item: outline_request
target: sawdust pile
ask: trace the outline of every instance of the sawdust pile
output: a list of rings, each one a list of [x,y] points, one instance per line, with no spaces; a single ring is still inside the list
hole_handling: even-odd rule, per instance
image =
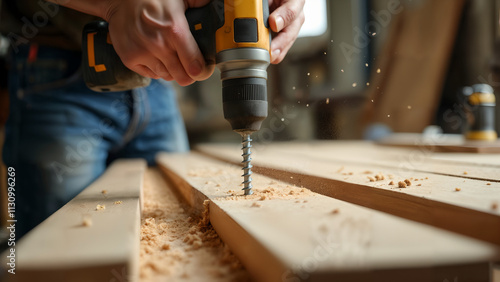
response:
[[[254,188],[252,189],[253,193],[252,195],[243,195],[243,191],[240,189],[224,189],[223,186],[233,186],[225,184],[232,177],[230,176],[240,172],[240,169],[232,166],[225,170],[210,168],[195,168],[188,171],[187,175],[193,178],[199,178],[201,183],[215,187],[220,187],[215,189],[222,196],[212,199],[215,201],[247,201],[251,202],[250,207],[262,207],[262,201],[269,200],[299,199],[316,195],[317,194],[306,188],[292,186],[280,181],[273,180],[265,182],[258,179],[253,179]]]
[[[200,218],[191,217],[184,209],[182,204],[178,201],[174,194],[166,185],[157,169],[149,169],[146,173],[144,188],[144,206],[141,230],[140,267],[140,281],[250,281],[249,275],[238,260],[220,239],[209,223],[206,214]]]
[[[276,199],[300,199],[304,197],[314,195],[314,193],[308,189],[295,187],[289,185],[279,184],[275,182],[269,184],[274,186],[263,189],[253,188],[254,194],[245,196],[243,196],[241,191],[229,190],[225,193],[229,195],[225,196],[216,198],[213,200],[229,200],[233,201],[248,200],[253,200],[262,201]]]

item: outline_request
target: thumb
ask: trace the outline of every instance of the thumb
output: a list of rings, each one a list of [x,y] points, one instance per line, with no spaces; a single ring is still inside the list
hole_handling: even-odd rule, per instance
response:
[[[271,29],[275,32],[279,32],[285,27],[289,26],[300,14],[304,5],[305,0],[292,1],[288,0],[284,0],[283,3],[272,12],[269,18],[269,22]]]

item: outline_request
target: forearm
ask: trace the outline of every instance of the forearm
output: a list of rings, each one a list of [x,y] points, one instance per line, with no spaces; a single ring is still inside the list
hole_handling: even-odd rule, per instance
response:
[[[108,20],[110,16],[112,10],[112,0],[45,0],[47,1],[88,14],[100,17],[106,20]]]

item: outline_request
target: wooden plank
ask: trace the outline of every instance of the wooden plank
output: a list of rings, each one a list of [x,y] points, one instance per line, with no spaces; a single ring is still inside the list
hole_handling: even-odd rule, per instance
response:
[[[500,183],[425,173],[424,172],[400,170],[390,167],[367,164],[362,160],[358,162],[339,161],[316,158],[278,149],[284,147],[283,144],[264,145],[262,151],[257,144],[253,150],[253,159],[254,171],[295,185],[307,187],[315,192],[328,196],[385,212],[398,216],[434,226],[500,245],[500,211],[498,207],[500,200]],[[227,146],[205,145],[198,148],[202,152],[211,156],[234,163],[240,163],[238,154],[240,150],[237,146]],[[389,185],[388,175],[393,175],[396,184],[400,181],[411,178],[420,180],[414,182],[412,186],[404,189],[398,189],[396,185]],[[368,176],[374,177],[378,172],[385,175],[386,179],[382,181],[370,182]],[[349,147],[343,147],[343,151],[350,151]],[[372,173],[366,175],[367,170]],[[329,154],[323,150],[324,155]]]
[[[439,161],[443,161],[449,163],[453,163],[466,164],[470,166],[486,166],[500,168],[500,159],[498,155],[490,154],[483,154],[475,155],[477,154],[459,153],[447,154],[441,153],[437,153],[430,156],[431,159]]]
[[[288,185],[254,173],[254,195],[243,197],[240,185],[241,167],[215,161],[196,153],[178,155],[162,154],[157,159],[160,168],[191,205],[201,207],[208,200],[210,222],[219,235],[229,246],[257,281],[297,281],[307,279],[311,281],[331,281],[335,279],[349,279],[345,281],[403,281],[440,281],[458,274],[465,280],[487,281],[489,276],[489,266],[483,262],[497,259],[500,251],[497,246],[422,224],[410,221],[311,192],[305,189]]]
[[[418,148],[422,147],[422,144],[427,144],[426,147],[434,152],[455,152],[476,153],[491,154],[496,153],[496,154],[500,153],[500,139],[493,141],[475,141],[465,140],[462,135],[449,135],[451,136],[443,135],[438,137],[430,143],[418,133],[396,133],[377,141],[377,144],[387,146]]]
[[[140,201],[143,178],[146,164],[144,160],[118,160],[111,165],[103,175],[73,199],[36,227],[16,243],[15,253],[17,258],[16,274],[8,277],[20,281],[138,281],[138,268],[140,233]],[[105,205],[105,210],[97,210],[97,205]],[[83,221],[90,222],[90,226],[84,226]],[[7,254],[3,253],[2,258],[6,258]],[[2,267],[7,267],[3,262]]]
[[[270,150],[284,154],[291,154],[323,159],[346,163],[352,163],[363,164],[393,168],[398,170],[426,172],[436,174],[448,175],[466,178],[496,182],[500,182],[500,164],[498,156],[489,154],[488,155],[462,154],[457,158],[452,158],[457,154],[441,153],[436,153],[432,151],[432,142],[425,142],[413,149],[405,148],[381,147],[366,141],[316,141],[307,143],[294,142],[278,143],[267,145],[263,147],[266,151]]]
[[[382,147],[363,141],[360,142],[352,141],[350,142],[325,142],[310,144],[305,146],[297,144],[296,145],[280,146],[277,150],[293,151],[295,153],[323,159],[334,160],[350,163],[367,164],[397,169],[399,171],[414,171],[453,176],[464,178],[482,180],[492,182],[500,182],[500,167],[494,164],[497,158],[493,155],[488,155],[488,157],[483,157],[477,154],[476,163],[468,162],[439,160],[439,156],[446,155],[453,155],[448,153],[436,153],[432,151],[432,145],[426,145],[429,143],[424,143],[420,146],[415,148],[402,148]]]

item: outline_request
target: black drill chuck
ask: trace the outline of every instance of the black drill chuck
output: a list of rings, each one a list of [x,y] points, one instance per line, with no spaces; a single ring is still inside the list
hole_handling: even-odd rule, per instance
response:
[[[244,132],[249,133],[254,132],[259,130],[263,121],[267,116],[268,109],[267,96],[267,90],[266,79],[253,77],[251,78],[243,78],[227,79],[222,82],[223,105],[224,117],[231,125],[233,130],[240,133]]]

